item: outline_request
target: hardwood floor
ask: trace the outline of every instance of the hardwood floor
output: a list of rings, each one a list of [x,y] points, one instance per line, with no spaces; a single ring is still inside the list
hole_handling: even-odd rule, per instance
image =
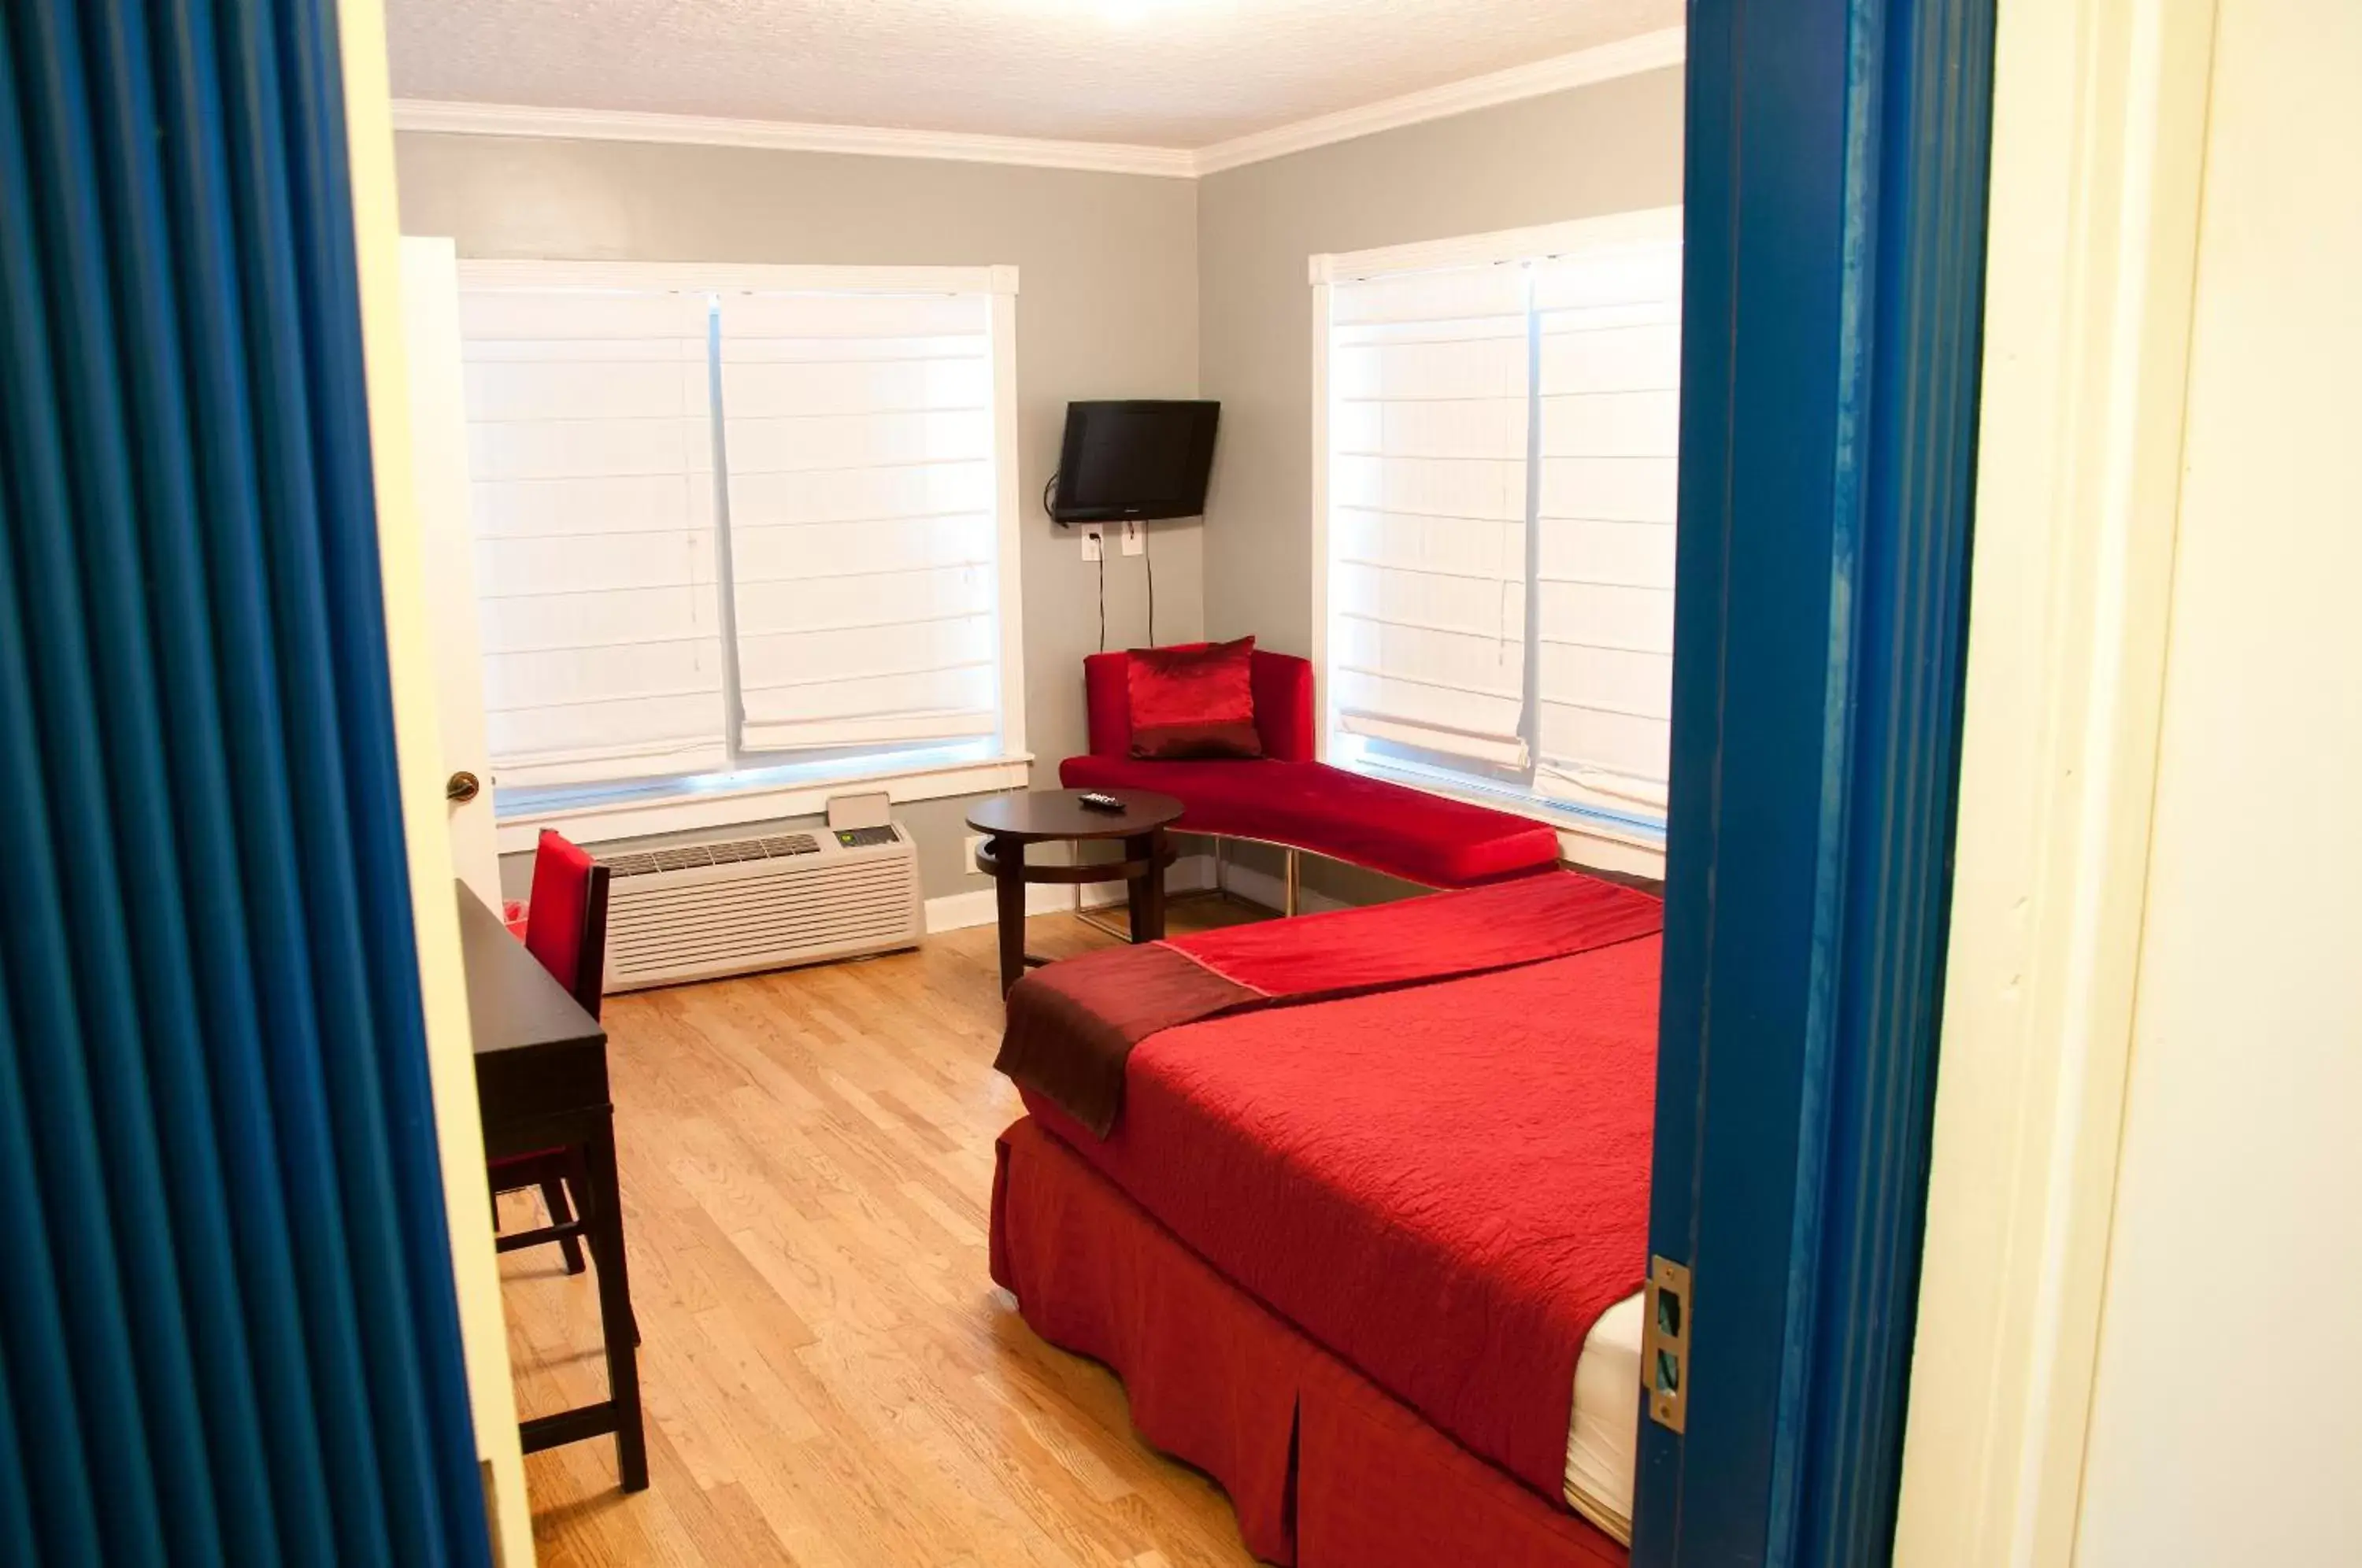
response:
[[[1109,1371],[1039,1342],[987,1275],[987,1217],[996,1135],[1019,1113],[1014,1090],[988,1067],[1000,1030],[992,927],[934,936],[914,954],[609,999],[606,1008],[633,1288],[639,1321],[652,1487],[629,1498],[617,1490],[612,1441],[601,1440],[527,1457],[528,1486],[543,1563],[844,1564],[844,1568],[1210,1568],[1251,1562],[1221,1492],[1131,1435],[1122,1388]],[[502,1260],[521,1416],[603,1397],[592,1276],[567,1276],[554,1246]],[[1109,941],[1067,915],[1031,921],[1032,949],[1061,956]],[[1193,900],[1172,911],[1177,931],[1253,917],[1240,907]],[[504,1230],[538,1219],[537,1198],[504,1198]]]

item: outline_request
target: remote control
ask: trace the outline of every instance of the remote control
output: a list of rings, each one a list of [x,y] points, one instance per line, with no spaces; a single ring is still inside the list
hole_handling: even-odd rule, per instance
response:
[[[1095,791],[1081,794],[1078,798],[1078,803],[1086,810],[1120,815],[1128,809],[1123,801],[1110,795]]]

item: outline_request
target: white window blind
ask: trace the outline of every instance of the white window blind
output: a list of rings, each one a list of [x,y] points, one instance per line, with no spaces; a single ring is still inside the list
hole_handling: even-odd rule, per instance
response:
[[[481,261],[460,265],[459,312],[490,749],[503,811],[573,810],[584,798],[756,790],[975,762],[1024,746],[1016,600],[1005,561],[1016,544],[1014,268],[848,268]]]
[[[1669,752],[1680,354],[1681,248],[1677,240],[1599,246],[1551,258],[1535,269],[1535,303],[1540,336],[1539,629],[1537,794],[1613,809],[1663,812]]]
[[[1341,282],[1331,287],[1330,326],[1330,670],[1332,709],[1348,733],[1496,765],[1523,768],[1529,760],[1521,729],[1526,649],[1528,440],[1530,361],[1526,272],[1516,266],[1481,266]]]
[[[463,287],[460,303],[471,493],[491,760],[503,785],[570,783],[710,770],[724,764],[723,660],[718,602],[706,294],[657,290]]]
[[[994,357],[989,294],[737,293],[721,298],[721,367],[743,750],[759,752],[912,744],[990,734],[998,723]]]
[[[1339,760],[1602,819],[1652,834],[1662,827],[1668,770],[1678,453],[1681,272],[1680,212],[1668,209],[1312,260],[1325,370],[1324,668],[1330,751]]]

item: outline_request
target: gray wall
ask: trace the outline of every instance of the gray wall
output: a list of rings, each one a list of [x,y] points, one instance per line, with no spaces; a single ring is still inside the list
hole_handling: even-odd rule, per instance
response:
[[[1222,432],[1209,503],[1205,607],[1209,635],[1253,635],[1277,650],[1307,654],[1310,646],[1311,296],[1306,264],[1311,255],[1473,234],[1679,203],[1683,181],[1683,72],[1678,66],[1339,143],[1209,176],[1198,182],[1200,394],[1223,403]]]
[[[1019,439],[1027,724],[1037,784],[1053,784],[1056,760],[1085,748],[1080,658],[1098,646],[1097,572],[1040,509],[1070,398],[1198,395],[1198,190],[1187,181],[944,161],[701,147],[403,133],[396,139],[403,231],[455,238],[460,257],[921,265],[1014,264],[1021,270],[1018,322]],[[1201,635],[1203,531],[1196,523],[1161,523],[1153,527],[1158,636],[1170,642]],[[964,801],[941,800],[897,808],[920,838],[922,881],[930,898],[988,886],[962,861]],[[1145,641],[1145,575],[1141,559],[1112,555],[1107,564],[1108,635],[1113,646]]]

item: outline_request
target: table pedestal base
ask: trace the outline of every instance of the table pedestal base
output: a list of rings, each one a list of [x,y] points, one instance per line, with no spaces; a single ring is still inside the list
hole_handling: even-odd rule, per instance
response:
[[[1165,898],[1163,874],[1177,855],[1163,827],[1123,839],[1123,860],[1076,866],[1029,865],[1025,856],[1026,841],[1003,835],[988,835],[975,859],[978,870],[995,877],[1001,988],[1005,994],[1028,966],[1048,961],[1024,952],[1025,889],[1028,885],[1096,885],[1119,880],[1127,881],[1131,942],[1160,941],[1164,935]]]

